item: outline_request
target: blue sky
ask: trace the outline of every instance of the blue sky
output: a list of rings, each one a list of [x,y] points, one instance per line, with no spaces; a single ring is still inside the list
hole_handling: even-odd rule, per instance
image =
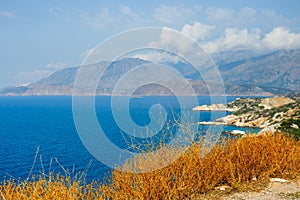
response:
[[[39,1],[35,0],[21,1],[8,1],[2,0],[0,4],[0,87],[26,83],[45,77],[57,70],[62,68],[79,65],[87,51],[114,34],[134,28],[149,27],[168,27],[182,32],[198,42],[211,53],[233,49],[237,47],[246,47],[253,50],[262,51],[272,51],[280,49],[293,49],[300,48],[300,1],[296,0],[281,1],[277,0],[227,1],[143,1],[62,1],[55,0],[51,1]]]

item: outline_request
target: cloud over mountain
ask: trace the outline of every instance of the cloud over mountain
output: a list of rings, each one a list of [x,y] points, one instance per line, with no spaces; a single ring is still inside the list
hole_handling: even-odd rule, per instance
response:
[[[276,27],[270,32],[265,35],[262,41],[263,44],[270,49],[274,50],[279,49],[296,49],[300,48],[300,33],[295,33],[290,31],[288,28],[284,27]]]
[[[182,29],[181,32],[186,35],[190,37],[194,40],[196,41],[198,40],[202,40],[206,38],[212,32],[215,27],[214,25],[201,24],[200,22],[197,22],[192,25],[186,24],[185,24]]]
[[[289,28],[285,27],[276,27],[272,30],[266,34],[262,34],[260,29],[256,28],[251,30],[247,29],[230,28],[226,28],[220,37],[214,40],[210,40],[202,41],[215,27],[214,25],[203,25],[197,22],[193,25],[185,25],[181,32],[187,35],[193,39],[199,42],[208,52],[212,53],[236,49],[245,49],[258,51],[265,52],[283,49],[287,50],[300,49],[300,33],[292,32]]]

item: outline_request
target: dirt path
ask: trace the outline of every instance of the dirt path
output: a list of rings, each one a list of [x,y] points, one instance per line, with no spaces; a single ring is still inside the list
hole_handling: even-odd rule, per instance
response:
[[[225,191],[217,190],[214,193],[205,195],[197,198],[194,200],[204,200],[202,199],[209,200],[263,200],[283,200],[300,199],[300,178],[298,178],[294,180],[291,180],[285,183],[277,182],[270,182],[266,188],[262,190],[258,191],[240,192],[231,192],[226,189]]]
[[[269,184],[267,188],[259,192],[246,192],[230,194],[220,198],[220,199],[225,200],[275,200],[296,199],[300,199],[300,180],[295,180],[287,183],[283,183],[275,182]]]

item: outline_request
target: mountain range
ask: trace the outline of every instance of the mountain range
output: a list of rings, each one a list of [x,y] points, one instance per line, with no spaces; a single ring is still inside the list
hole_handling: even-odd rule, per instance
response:
[[[216,63],[223,79],[225,88],[226,94],[231,95],[273,95],[300,91],[300,50],[281,50],[275,52],[259,55],[250,53],[246,51],[230,52],[220,54],[212,56]],[[8,87],[0,89],[0,95],[72,95],[76,76],[80,68],[78,67],[71,67],[57,71],[48,77],[33,83],[27,86],[20,86]],[[98,95],[111,95],[116,83],[125,73],[138,66],[152,62],[136,58],[125,58],[111,63],[103,74],[99,81],[96,93]],[[170,66],[178,71],[192,86],[197,95],[208,95],[209,93],[206,83],[198,72],[188,63],[179,61],[178,63],[168,62],[163,64]],[[174,95],[171,90],[156,84],[148,84],[135,91],[135,95]],[[188,95],[184,87],[175,82],[169,83],[180,90],[180,95]],[[95,68],[107,65],[109,63],[104,61],[94,64]],[[121,91],[115,95],[128,95],[128,91]],[[81,95],[91,95],[94,93],[83,91]],[[217,95],[223,92],[215,87],[216,94],[210,95]],[[97,77],[97,69],[90,74]],[[86,77],[86,82],[92,77]],[[168,74],[163,75],[167,78]]]

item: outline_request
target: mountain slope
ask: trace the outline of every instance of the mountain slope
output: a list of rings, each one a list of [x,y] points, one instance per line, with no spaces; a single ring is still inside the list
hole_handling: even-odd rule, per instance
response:
[[[54,73],[48,77],[36,82],[35,84],[38,85],[46,85],[57,86],[66,85],[71,86],[73,85],[76,78],[76,75],[78,71],[79,67],[73,67],[69,68],[63,69]]]
[[[236,56],[233,56],[235,52],[222,54],[223,58],[218,58],[218,66],[222,76],[227,95],[256,95],[277,94],[288,93],[300,90],[300,50],[286,51],[284,50],[254,57],[250,57],[251,54],[245,51],[238,52]],[[28,86],[11,87],[0,89],[0,95],[72,95],[73,87],[79,67],[73,67],[61,70],[54,73],[50,76],[34,83]],[[110,95],[117,81],[127,72],[137,66],[151,63],[151,62],[135,58],[126,58],[111,63],[100,79],[97,89],[97,95]],[[174,63],[169,62],[164,65],[171,66],[186,78],[193,87],[198,95],[208,95],[209,93],[206,85],[201,76],[190,64],[183,62]],[[171,91],[158,85],[152,84],[140,88],[137,92],[138,95],[172,95]],[[94,69],[83,81],[88,81],[98,77],[98,71]],[[84,66],[94,68],[106,66],[109,62],[101,62],[91,66]],[[181,95],[187,95],[184,90],[184,87],[180,86],[175,81],[170,84],[181,89]],[[222,94],[221,88],[213,88],[217,93]],[[163,74],[167,81],[169,74]],[[242,59],[238,60],[238,54]],[[126,95],[126,91],[124,93],[118,95]],[[83,95],[90,95],[89,92]]]
[[[222,72],[224,82],[242,85],[255,85],[265,87],[282,88],[290,90],[299,90],[300,82],[299,73],[300,75],[300,50],[294,50],[290,51],[278,51],[274,53],[248,59],[242,60],[232,63],[225,65],[219,67]]]

